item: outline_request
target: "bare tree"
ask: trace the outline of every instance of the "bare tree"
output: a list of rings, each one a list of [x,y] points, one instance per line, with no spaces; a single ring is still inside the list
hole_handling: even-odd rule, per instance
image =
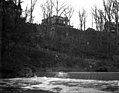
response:
[[[115,38],[116,36],[115,41],[116,46],[118,42],[119,28],[118,25],[119,27],[119,1],[117,0],[113,0],[113,8],[114,18],[116,26],[115,36]]]
[[[115,10],[117,9],[117,4],[115,9],[114,7],[114,4],[115,0],[107,0],[107,2],[104,0],[103,1],[104,11],[103,18],[104,16],[106,26],[105,27],[107,28],[106,31],[109,32],[111,31],[111,28],[113,24],[112,23],[114,19],[114,10]],[[110,37],[110,33],[107,33],[107,37],[106,35],[107,39],[107,56],[110,56],[111,51],[110,53],[111,48],[111,44],[110,40],[111,42]],[[115,13],[116,13],[117,12],[115,12]]]
[[[32,1],[32,0],[31,1],[31,5],[29,9],[27,4],[25,11],[23,11],[25,15],[25,20],[31,23],[33,22],[33,17],[34,19],[33,14],[34,8],[37,1],[37,0]]]
[[[66,5],[65,2],[60,5],[59,1],[57,0],[56,1],[56,5],[54,2],[54,6],[56,13],[55,15],[57,16],[61,16],[67,7],[67,3]]]
[[[72,16],[74,11],[72,7],[70,5],[68,6],[65,2],[63,3],[59,3],[59,1],[58,0],[52,1],[53,0],[48,0],[43,4],[41,4],[42,14],[43,12],[43,18],[46,19],[44,18],[49,18],[54,15],[58,17],[56,18],[62,17],[66,17],[66,21],[67,19],[69,21],[69,25],[70,25],[70,20]]]
[[[84,26],[84,30],[85,30],[86,20],[86,12],[84,8],[81,13],[80,9],[78,13],[79,15],[79,19],[80,25],[80,29],[83,30],[83,26]]]
[[[67,6],[67,4],[64,3],[62,3],[61,6],[58,0],[56,0],[56,4],[55,1],[54,2],[51,0],[46,1],[46,3],[43,4],[41,4],[41,9],[42,9],[43,15],[45,19],[45,17],[49,17],[49,15],[52,16],[53,14],[57,16],[63,16],[63,14],[66,16],[67,15],[67,16],[70,15],[71,18],[71,15],[72,15],[73,8],[71,8],[70,6]],[[67,14],[69,14],[67,15]]]
[[[97,9],[96,5],[93,9],[92,7],[93,13],[91,14],[93,14],[95,21],[96,25],[96,29],[100,31],[102,31],[103,28],[100,27],[103,27],[104,21],[106,25],[105,27],[107,32],[110,32],[110,28],[112,24],[113,20],[114,22],[114,19],[117,26],[116,28],[118,29],[118,19],[119,13],[118,15],[119,7],[119,3],[117,1],[119,0],[107,0],[107,2],[104,0],[103,1],[104,10],[98,9]]]
[[[43,17],[44,19],[53,15],[53,12],[54,4],[52,0],[48,0],[43,4],[41,4],[41,8],[43,13]]]
[[[118,34],[118,28],[119,14],[119,1],[117,0],[108,0],[108,1],[106,4],[105,1],[103,0],[104,9],[105,13],[105,16],[104,17],[106,21],[111,23],[113,19],[116,24],[116,31]]]
[[[113,5],[112,0],[108,0],[106,4],[105,0],[103,0],[104,11],[104,15],[103,16],[105,20],[105,24],[107,24],[106,27],[107,28],[106,31],[109,32],[110,32],[110,25],[112,21],[113,14],[112,9],[113,9]],[[107,32],[106,39],[107,37],[107,45],[106,43],[107,47],[107,51],[106,49],[107,53],[107,57],[110,56],[110,36]]]
[[[99,31],[103,31],[104,25],[104,19],[103,15],[104,13],[101,9],[97,9],[96,5],[93,9],[92,7],[92,12],[95,22],[96,26],[96,30]]]
[[[33,0],[31,0],[30,13],[30,17],[29,22],[32,23],[33,21],[33,15],[34,7],[37,1],[38,0],[31,1]]]
[[[24,10],[25,14],[25,22],[27,20],[28,14],[28,6],[27,4],[25,11]]]
[[[63,12],[64,12],[65,17],[67,17],[69,21],[69,26],[70,24],[71,18],[74,12],[74,10],[71,6],[67,6],[69,7],[65,8]]]
[[[104,12],[103,16],[105,20],[106,23],[107,21],[107,27],[108,25],[107,30],[109,33],[110,31],[111,23],[114,17],[113,14],[113,0],[108,0],[106,3],[105,0],[103,0]]]
[[[85,10],[84,22],[83,21],[84,27],[84,32],[86,28],[86,19],[87,17],[86,12]]]
[[[42,4],[41,6],[43,14],[43,18],[45,19],[47,15],[47,18],[48,16],[46,12],[46,9],[44,5]]]
[[[116,35],[117,37],[119,30],[118,32],[119,28],[118,26],[119,16],[119,1],[117,0],[113,0],[113,8],[114,18],[116,25]]]

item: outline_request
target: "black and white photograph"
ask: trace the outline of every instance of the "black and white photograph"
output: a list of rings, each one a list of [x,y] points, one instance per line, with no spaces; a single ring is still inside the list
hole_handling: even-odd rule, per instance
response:
[[[119,0],[0,0],[0,93],[119,93]]]

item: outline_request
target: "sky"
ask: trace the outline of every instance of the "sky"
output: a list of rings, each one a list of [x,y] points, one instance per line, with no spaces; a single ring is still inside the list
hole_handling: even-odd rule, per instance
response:
[[[84,9],[85,9],[87,13],[87,17],[86,28],[92,27],[92,11],[91,13],[92,9],[90,9],[96,5],[98,8],[102,8],[103,6],[103,0],[59,0],[59,1],[61,4],[65,2],[69,5],[71,5],[73,7],[74,11],[73,15],[71,19],[71,26],[72,24],[75,28],[79,28],[79,22],[78,11]],[[43,19],[41,7],[40,8],[41,4],[42,4],[47,1],[45,0],[37,0],[37,2],[34,8],[33,17],[34,15],[34,21],[32,22],[37,23],[39,23],[37,24],[41,23],[42,18]],[[30,0],[21,0],[23,1],[22,4],[22,8],[24,11],[27,5],[30,6]],[[94,24],[93,27],[94,28],[95,28]]]

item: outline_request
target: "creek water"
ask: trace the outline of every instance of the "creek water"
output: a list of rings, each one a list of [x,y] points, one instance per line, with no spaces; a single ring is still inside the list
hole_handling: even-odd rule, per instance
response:
[[[70,74],[68,73],[58,72],[55,76],[51,77],[45,76],[41,77],[37,77],[27,78],[12,78],[4,79],[0,79],[0,93],[119,93],[119,80],[104,80],[88,79],[72,78],[70,78]]]

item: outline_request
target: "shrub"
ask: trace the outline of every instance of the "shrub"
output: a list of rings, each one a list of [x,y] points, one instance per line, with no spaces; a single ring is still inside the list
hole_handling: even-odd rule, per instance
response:
[[[25,68],[20,68],[22,69],[18,72],[17,76],[20,77],[28,77],[26,78],[31,77],[34,75],[32,69],[28,67],[23,67]]]

